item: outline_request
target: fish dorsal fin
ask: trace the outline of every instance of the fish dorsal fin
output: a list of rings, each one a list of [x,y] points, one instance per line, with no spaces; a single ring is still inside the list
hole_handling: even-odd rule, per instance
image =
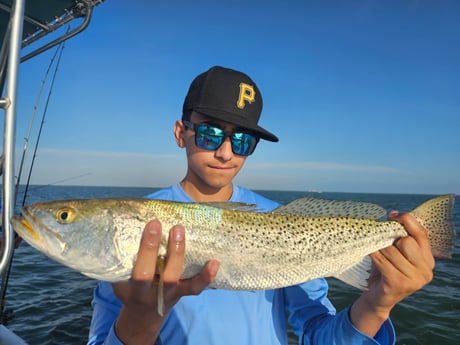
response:
[[[317,217],[349,217],[363,219],[378,219],[382,217],[386,214],[386,210],[378,205],[371,203],[356,201],[350,201],[332,200],[309,197],[303,197],[293,201],[274,210],[271,212],[278,214]]]
[[[254,212],[258,210],[258,209],[257,205],[240,202],[206,202],[201,204],[217,208],[233,211],[250,212]]]
[[[344,271],[337,274],[333,275],[335,278],[340,280],[344,282],[361,290],[368,290],[368,283],[371,271],[372,265],[372,261],[369,256],[365,256],[358,262]]]

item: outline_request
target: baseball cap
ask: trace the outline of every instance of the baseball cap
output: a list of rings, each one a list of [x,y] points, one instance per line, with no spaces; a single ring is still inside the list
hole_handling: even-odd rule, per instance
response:
[[[261,93],[254,81],[247,75],[241,72],[231,69],[218,66],[214,66],[194,79],[191,84],[183,104],[183,115],[195,111],[214,119],[225,121],[249,130],[261,138],[274,142],[278,142],[278,137],[258,125],[258,122],[262,111],[263,103]]]

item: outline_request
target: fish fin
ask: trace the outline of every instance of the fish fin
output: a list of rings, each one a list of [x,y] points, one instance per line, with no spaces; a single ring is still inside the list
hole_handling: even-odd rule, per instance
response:
[[[157,262],[159,274],[159,283],[158,287],[157,304],[157,312],[160,317],[164,316],[164,275],[165,257],[161,256],[157,257]]]
[[[386,210],[378,205],[371,203],[356,201],[350,201],[332,200],[309,197],[304,197],[297,199],[272,211],[272,213],[288,215],[297,215],[315,217],[349,217],[363,219],[379,219],[386,215]]]
[[[372,265],[372,259],[368,256],[364,256],[360,261],[343,271],[332,276],[342,281],[361,290],[368,290],[368,281],[370,276]]]
[[[453,221],[453,211],[455,198],[455,194],[448,194],[431,199],[420,205],[412,211],[410,213],[415,216],[418,221],[426,228],[433,255],[438,258],[451,258],[453,249],[454,249],[456,237],[456,230]]]
[[[206,203],[201,203],[201,204],[217,208],[234,211],[249,212],[255,212],[258,210],[258,206],[254,204],[250,204],[241,202],[204,202]]]

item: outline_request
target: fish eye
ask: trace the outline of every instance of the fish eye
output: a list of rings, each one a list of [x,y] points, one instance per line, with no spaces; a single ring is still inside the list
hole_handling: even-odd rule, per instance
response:
[[[72,222],[75,218],[75,214],[74,210],[68,207],[64,207],[56,211],[56,221],[62,224],[68,224]]]

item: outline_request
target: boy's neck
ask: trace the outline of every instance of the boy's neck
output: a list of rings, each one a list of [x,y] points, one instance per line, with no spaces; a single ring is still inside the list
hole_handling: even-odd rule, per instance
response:
[[[232,195],[233,191],[233,183],[222,187],[217,188],[209,186],[198,186],[191,181],[185,179],[180,182],[180,184],[185,193],[192,199],[197,202],[217,202],[228,201]]]

